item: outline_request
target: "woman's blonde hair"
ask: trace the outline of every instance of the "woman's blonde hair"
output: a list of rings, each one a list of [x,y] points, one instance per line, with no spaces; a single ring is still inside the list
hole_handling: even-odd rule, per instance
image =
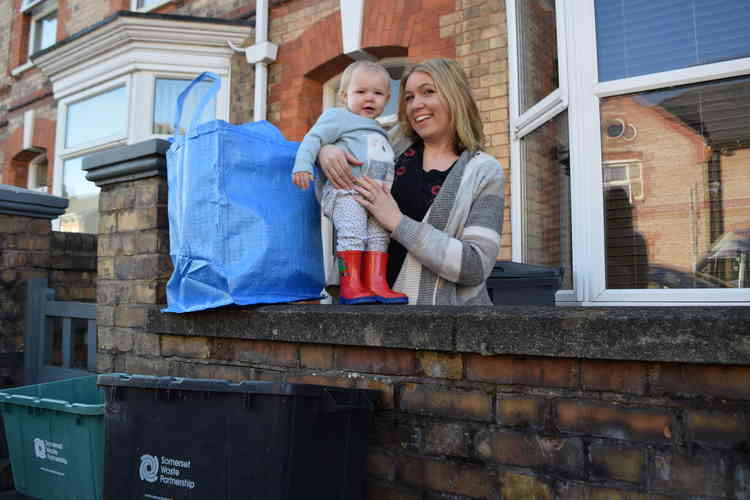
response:
[[[485,140],[482,120],[467,77],[464,71],[457,62],[449,59],[430,59],[411,67],[403,76],[401,80],[398,107],[398,119],[402,133],[406,136],[416,140],[419,136],[410,125],[406,112],[404,96],[406,84],[410,76],[416,72],[426,73],[431,77],[439,94],[446,102],[451,115],[451,125],[454,130],[454,148],[458,154],[466,150],[473,152],[482,150]]]
[[[349,65],[344,71],[341,77],[338,93],[342,98],[348,89],[349,84],[353,75],[356,70],[361,69],[374,73],[380,73],[385,78],[386,86],[386,90],[390,92],[390,76],[387,70],[381,65],[375,62],[364,60],[360,60]]]

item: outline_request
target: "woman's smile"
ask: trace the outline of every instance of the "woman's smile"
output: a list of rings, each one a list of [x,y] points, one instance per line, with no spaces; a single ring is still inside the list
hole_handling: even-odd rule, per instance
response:
[[[408,79],[405,86],[405,94],[406,112],[412,127],[425,142],[435,142],[452,141],[453,136],[450,111],[446,102],[439,93],[431,76],[422,72],[414,72]]]

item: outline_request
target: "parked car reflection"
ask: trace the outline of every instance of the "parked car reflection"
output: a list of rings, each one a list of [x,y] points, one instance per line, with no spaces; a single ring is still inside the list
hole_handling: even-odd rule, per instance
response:
[[[748,255],[750,251],[750,230],[726,232],[718,239],[707,253],[696,265],[696,271],[705,275],[714,276],[723,282],[725,287],[744,288],[748,286],[750,276],[748,276]]]
[[[648,278],[649,288],[746,288],[750,283],[750,271],[748,264],[748,256],[750,252],[750,230],[725,232],[698,262],[693,273],[663,265],[649,264],[648,269]]]

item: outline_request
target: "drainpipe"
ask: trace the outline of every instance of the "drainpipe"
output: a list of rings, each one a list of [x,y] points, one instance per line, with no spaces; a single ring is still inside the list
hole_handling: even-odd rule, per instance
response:
[[[269,0],[256,0],[256,7],[255,44],[247,47],[236,47],[231,41],[227,42],[233,50],[245,53],[247,62],[255,65],[254,119],[254,121],[267,120],[267,92],[268,64],[276,61],[278,46],[268,41],[269,7]]]

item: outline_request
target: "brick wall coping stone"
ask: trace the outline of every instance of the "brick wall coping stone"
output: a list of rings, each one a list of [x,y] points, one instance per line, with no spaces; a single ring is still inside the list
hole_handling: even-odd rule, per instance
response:
[[[97,153],[85,157],[82,162],[82,168],[87,172],[86,178],[98,186],[135,180],[150,177],[159,176],[166,177],[166,163],[165,154],[171,143],[161,139],[152,139],[131,145]]]
[[[35,218],[48,219],[52,219],[57,217],[64,213],[69,203],[67,199],[41,192],[8,185],[0,185],[0,214],[11,215],[20,215]]]
[[[162,334],[249,339],[359,346],[372,346],[494,355],[519,355],[595,359],[750,365],[750,307],[591,308],[528,306],[465,307],[274,305],[253,307],[231,307],[189,314],[161,313],[157,308],[148,312],[147,331]]]

